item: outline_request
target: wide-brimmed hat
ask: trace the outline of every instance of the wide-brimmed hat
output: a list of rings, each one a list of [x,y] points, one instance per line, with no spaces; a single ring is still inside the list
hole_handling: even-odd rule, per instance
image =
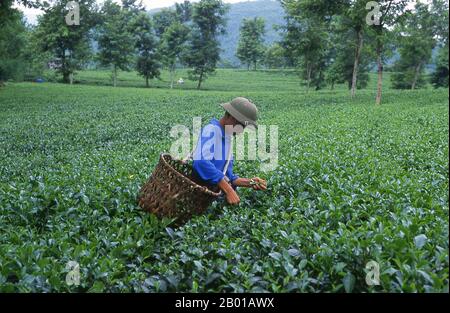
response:
[[[248,99],[242,97],[234,98],[231,102],[221,104],[222,107],[232,116],[238,121],[245,126],[252,125],[256,128],[258,127],[257,121],[258,117],[258,110],[255,104],[254,104]]]

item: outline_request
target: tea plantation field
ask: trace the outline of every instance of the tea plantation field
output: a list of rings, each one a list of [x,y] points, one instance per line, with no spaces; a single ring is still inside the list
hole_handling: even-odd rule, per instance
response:
[[[19,83],[0,88],[0,291],[39,292],[171,292],[175,291],[254,292],[448,292],[449,248],[448,162],[449,116],[448,90],[385,91],[383,106],[375,107],[373,90],[360,91],[356,100],[350,100],[346,90],[311,92],[297,91],[289,82],[293,77],[279,77],[271,88],[256,83],[246,92],[243,87],[237,91],[225,82],[219,90],[199,91],[76,85]],[[223,113],[217,105],[236,96],[247,96],[260,106],[262,124],[279,126],[279,166],[275,172],[260,173],[258,163],[247,161],[236,162],[235,172],[242,176],[262,176],[268,180],[269,190],[263,194],[241,189],[241,203],[237,208],[215,203],[204,216],[194,218],[180,229],[143,212],[136,205],[136,195],[157,162],[160,153],[169,150],[172,140],[168,132],[174,124],[183,124],[191,128],[193,116],[203,116],[204,122]],[[366,281],[366,263],[376,261],[380,267],[379,285],[367,286]],[[80,286],[68,285],[66,280],[70,260],[79,263]]]

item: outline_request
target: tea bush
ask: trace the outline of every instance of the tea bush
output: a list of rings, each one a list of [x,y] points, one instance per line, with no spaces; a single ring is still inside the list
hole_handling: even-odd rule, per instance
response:
[[[271,90],[254,87],[250,92],[173,90],[22,83],[0,89],[0,291],[143,292],[191,291],[242,292],[413,292],[448,291],[448,90],[385,91],[383,106],[373,106],[373,91],[361,91],[356,100],[350,101],[346,90],[305,93],[301,91],[283,90],[282,82]],[[161,152],[169,150],[171,143],[169,131],[174,124],[192,125],[192,116],[202,116],[204,123],[222,113],[218,104],[240,95],[247,96],[258,104],[262,113],[261,124],[279,126],[279,166],[275,172],[261,173],[257,162],[237,161],[235,171],[241,176],[261,175],[268,180],[269,190],[263,194],[241,189],[241,204],[236,208],[216,202],[207,212],[179,228],[172,227],[170,219],[161,221],[141,211],[136,203],[136,194],[151,172]],[[380,286],[366,285],[366,263],[377,261],[380,268]],[[79,262],[81,278],[79,286],[69,286],[66,281],[68,261]]]

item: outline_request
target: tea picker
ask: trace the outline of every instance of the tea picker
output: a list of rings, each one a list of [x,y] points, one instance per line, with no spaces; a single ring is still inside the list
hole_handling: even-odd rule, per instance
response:
[[[245,98],[239,97],[228,103],[221,104],[226,114],[219,120],[213,119],[202,129],[196,149],[184,160],[177,160],[167,153],[161,154],[159,162],[146,184],[141,188],[138,200],[141,207],[145,210],[155,214],[160,217],[177,218],[177,223],[183,223],[195,215],[203,213],[211,203],[223,195],[227,202],[232,205],[239,205],[240,199],[236,191],[237,187],[245,187],[257,190],[267,190],[267,184],[265,180],[258,177],[250,178],[241,178],[234,174],[232,152],[232,137],[242,133],[245,127],[251,125],[257,128],[257,119],[258,111],[256,105]],[[221,150],[216,150],[220,146]]]

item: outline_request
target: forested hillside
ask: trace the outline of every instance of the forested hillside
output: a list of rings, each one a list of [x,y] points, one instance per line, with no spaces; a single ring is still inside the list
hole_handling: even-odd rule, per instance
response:
[[[283,16],[284,16],[283,10],[279,2],[274,0],[261,0],[259,1],[243,2],[230,5],[230,10],[227,16],[228,20],[227,27],[227,34],[220,39],[223,51],[222,54],[222,61],[224,62],[228,61],[235,65],[239,65],[239,61],[235,55],[239,38],[239,28],[241,23],[244,18],[248,18],[261,17],[265,19],[266,25],[266,34],[265,39],[266,43],[271,43],[279,39],[279,35],[273,27],[275,25],[282,25],[284,22]]]
[[[220,39],[222,51],[221,58],[222,64],[230,64],[237,67],[240,63],[239,60],[236,56],[236,51],[238,43],[241,23],[244,18],[248,18],[261,17],[265,19],[266,25],[266,33],[265,40],[267,44],[272,43],[280,38],[278,32],[274,29],[273,25],[282,25],[284,22],[284,12],[278,0],[259,0],[257,1],[251,1],[241,2],[233,4],[229,4],[229,10],[226,16],[227,20],[227,33],[223,36]],[[161,10],[159,9],[149,11],[153,14]]]

